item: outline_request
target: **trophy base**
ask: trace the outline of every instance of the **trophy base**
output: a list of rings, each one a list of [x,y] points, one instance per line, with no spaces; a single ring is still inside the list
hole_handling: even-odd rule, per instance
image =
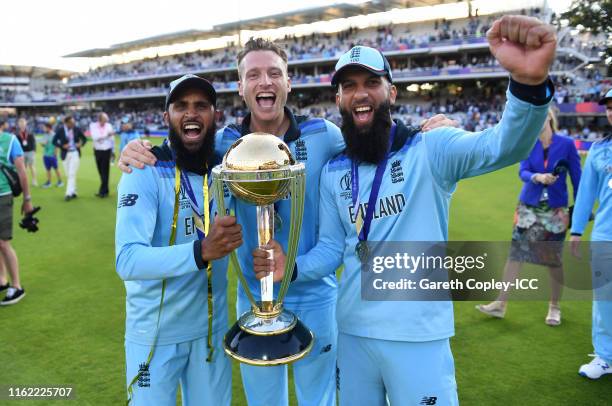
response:
[[[277,310],[270,312],[261,311],[256,307],[245,313],[239,318],[238,323],[239,327],[246,332],[251,334],[264,336],[269,335],[278,335],[292,330],[296,325],[298,318],[291,312],[283,309],[281,305]]]
[[[291,312],[283,311],[278,317],[270,320],[261,319],[261,325],[283,327],[275,331],[272,327],[264,332],[255,332],[244,327],[243,323],[245,319],[251,321],[259,318],[251,312],[245,313],[231,328],[225,335],[223,344],[225,352],[234,359],[245,364],[260,366],[271,366],[287,364],[299,360],[309,353],[314,343],[314,334]]]

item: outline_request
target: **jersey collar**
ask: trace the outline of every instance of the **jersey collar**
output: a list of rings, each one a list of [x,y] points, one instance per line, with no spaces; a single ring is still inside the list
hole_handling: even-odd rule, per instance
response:
[[[288,117],[290,121],[290,125],[288,129],[284,135],[284,142],[287,143],[297,140],[301,134],[300,128],[298,126],[297,121],[294,115],[289,108],[285,106],[284,109],[284,114]],[[250,111],[244,118],[240,128],[241,136],[251,133],[250,127],[251,115]]]
[[[391,147],[390,152],[396,152],[400,150],[406,143],[410,139],[416,134],[420,131],[420,127],[408,127],[400,120],[393,120],[397,126],[396,135],[393,143]]]

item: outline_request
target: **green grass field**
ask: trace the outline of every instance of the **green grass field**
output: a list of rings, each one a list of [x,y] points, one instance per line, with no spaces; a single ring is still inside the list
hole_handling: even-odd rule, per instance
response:
[[[120,176],[116,168],[111,169],[112,195],[108,200],[94,197],[99,183],[90,143],[85,149],[78,177],[79,199],[69,202],[63,202],[63,188],[33,189],[33,204],[42,206],[40,232],[31,235],[18,227],[16,213],[13,245],[19,256],[22,280],[28,296],[17,305],[0,309],[0,385],[41,386],[73,385],[78,399],[68,404],[89,405],[119,405],[125,400],[124,375],[124,288],[114,269],[114,231],[116,200],[115,186]],[[547,302],[511,302],[505,321],[489,319],[474,310],[474,302],[456,303],[456,335],[452,340],[460,400],[463,405],[577,405],[608,405],[612,388],[612,376],[593,382],[577,376],[577,369],[592,351],[590,335],[591,302],[563,302],[563,324],[557,328],[548,327],[543,322],[547,307]],[[450,238],[456,240],[509,240],[511,231],[513,211],[520,187],[515,166],[495,173],[461,182],[451,206]],[[233,405],[245,405],[237,364],[234,363]],[[42,159],[37,155],[39,184],[43,181]],[[0,401],[1,405],[31,404],[25,401]],[[231,297],[235,296],[235,282],[232,277]],[[63,401],[50,401],[43,404],[63,404]]]

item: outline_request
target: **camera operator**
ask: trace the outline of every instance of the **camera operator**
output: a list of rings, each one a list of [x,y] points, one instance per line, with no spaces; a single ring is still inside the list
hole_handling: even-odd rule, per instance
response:
[[[7,291],[6,296],[0,301],[0,305],[12,305],[20,301],[25,295],[25,291],[21,285],[19,275],[19,268],[17,256],[11,245],[13,220],[12,216],[13,210],[13,194],[8,179],[0,172],[0,251],[4,259],[5,266],[0,266],[0,292]],[[5,131],[6,123],[0,118],[0,163],[9,166],[14,166],[17,171],[23,194],[21,213],[27,215],[33,211],[27,178],[22,147],[14,135]],[[6,273],[6,268],[12,282],[9,285]]]

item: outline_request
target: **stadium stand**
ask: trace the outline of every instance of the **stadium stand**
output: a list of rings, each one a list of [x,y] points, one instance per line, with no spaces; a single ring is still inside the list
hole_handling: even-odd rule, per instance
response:
[[[66,92],[66,88],[63,81],[75,73],[74,72],[38,67],[10,65],[0,65],[0,105],[6,105],[11,104],[17,106],[27,106],[32,104],[41,105],[55,105],[65,98]]]
[[[459,121],[468,130],[478,130],[494,125],[499,119],[505,97],[507,74],[490,55],[485,35],[493,20],[502,14],[527,14],[551,21],[554,15],[542,0],[542,7],[508,10],[485,15],[470,9],[463,18],[426,20],[395,23],[389,21],[349,26],[336,33],[323,33],[314,28],[308,33],[281,35],[277,41],[287,50],[293,89],[289,103],[295,111],[323,117],[338,123],[340,118],[333,103],[334,93],[329,84],[335,61],[342,52],[356,44],[373,46],[383,51],[390,61],[400,96],[394,115],[413,125],[434,114],[444,113]],[[237,92],[236,56],[239,49],[234,40],[216,49],[198,49],[192,52],[138,59],[128,63],[104,65],[80,74],[47,70],[45,81],[35,80],[35,75],[13,69],[10,74],[0,68],[0,108],[10,108],[9,117],[30,116],[33,123],[42,123],[45,117],[60,116],[69,110],[85,127],[99,109],[107,112],[116,128],[122,117],[129,115],[137,129],[163,135],[165,131],[160,105],[168,82],[185,73],[203,74],[212,81],[220,95],[219,124],[238,122],[246,113]],[[595,137],[604,115],[602,109],[594,103],[611,85],[600,56],[605,44],[601,37],[577,34],[571,27],[558,27],[558,54],[553,69],[561,124],[567,134]],[[96,59],[147,49],[223,37],[244,30],[254,31],[284,28],[363,15],[380,16],[393,9],[410,6],[407,1],[369,1],[359,5],[339,4],[219,25],[208,31],[189,30],[115,45],[107,49],[88,50],[69,55]],[[424,1],[429,6],[449,1]],[[6,85],[11,82],[26,81],[27,85]]]

